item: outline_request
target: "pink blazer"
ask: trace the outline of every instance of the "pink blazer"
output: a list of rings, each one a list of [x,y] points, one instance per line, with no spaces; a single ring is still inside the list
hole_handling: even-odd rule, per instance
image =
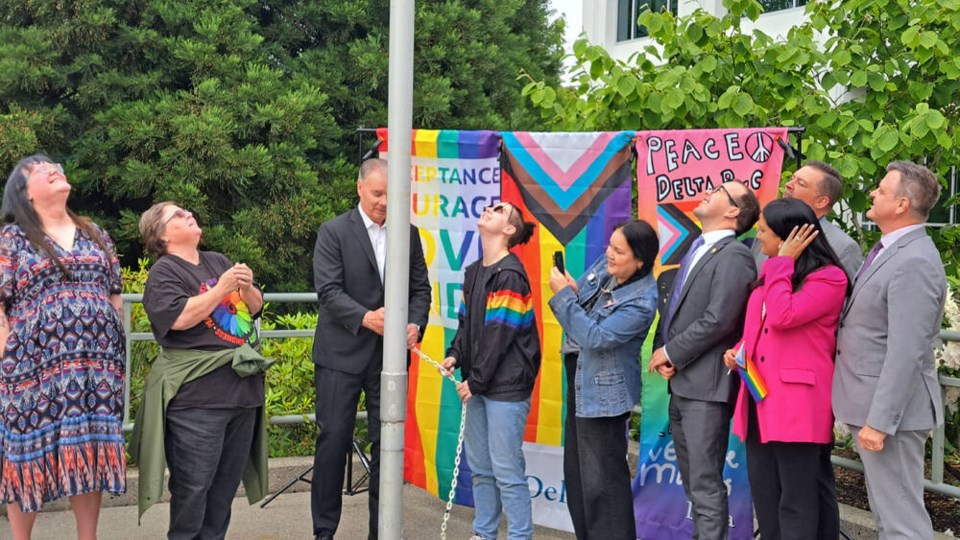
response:
[[[743,340],[769,390],[767,397],[757,405],[757,417],[761,441],[828,443],[833,441],[833,418],[831,400],[837,327],[846,292],[847,278],[845,272],[837,266],[828,266],[809,274],[798,291],[792,291],[791,279],[794,271],[794,261],[791,257],[778,256],[766,260],[760,274],[765,283],[753,290],[748,303],[745,319]],[[733,432],[745,441],[747,435],[748,391],[741,384],[733,420]],[[764,303],[766,307],[766,317],[761,327],[761,316]]]

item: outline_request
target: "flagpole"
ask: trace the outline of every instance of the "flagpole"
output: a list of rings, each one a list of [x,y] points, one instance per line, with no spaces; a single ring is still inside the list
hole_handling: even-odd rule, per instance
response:
[[[407,357],[406,340],[408,317],[409,250],[410,246],[410,169],[411,159],[414,34],[414,0],[391,0],[390,7],[388,88],[388,122],[390,141],[388,152],[387,243],[386,266],[389,270],[385,291],[385,325],[383,369],[381,375],[381,463],[378,532],[381,540],[401,540],[403,507],[402,503],[404,436],[407,389],[406,361]]]

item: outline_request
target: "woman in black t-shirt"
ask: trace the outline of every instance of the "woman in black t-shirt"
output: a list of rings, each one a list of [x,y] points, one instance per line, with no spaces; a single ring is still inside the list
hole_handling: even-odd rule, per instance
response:
[[[198,368],[162,366],[165,373],[182,383],[167,405],[163,438],[164,452],[170,473],[169,488],[171,494],[169,538],[223,538],[229,524],[230,508],[251,450],[260,410],[264,403],[264,379],[262,373],[241,378],[228,360],[211,364],[210,357],[224,358],[223,351],[259,344],[256,322],[263,305],[262,293],[254,282],[253,273],[246,265],[232,262],[220,253],[199,250],[202,231],[191,213],[169,202],[155,204],[142,215],[139,225],[148,253],[157,258],[148,276],[143,301],[155,338],[164,350],[196,354]]]

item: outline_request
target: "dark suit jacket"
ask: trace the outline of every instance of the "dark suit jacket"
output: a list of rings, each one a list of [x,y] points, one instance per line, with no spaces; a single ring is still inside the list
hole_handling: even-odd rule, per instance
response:
[[[364,372],[372,362],[382,363],[382,337],[361,325],[365,312],[384,307],[384,285],[381,281],[372,246],[358,207],[322,224],[318,232],[313,261],[315,286],[319,302],[319,314],[313,351],[314,364],[331,369],[356,374]],[[424,330],[428,320],[432,291],[429,281],[418,228],[410,225],[409,293],[408,321]],[[389,276],[389,265],[385,270],[385,276]]]
[[[665,345],[669,358],[677,370],[669,385],[670,392],[682,397],[706,401],[733,403],[741,381],[736,373],[728,374],[723,361],[723,353],[735,344],[741,335],[745,309],[751,286],[757,276],[754,260],[749,249],[733,236],[722,239],[707,251],[689,272],[670,326],[667,342],[663,343],[662,328],[674,284],[662,284],[659,304],[660,317],[654,344],[655,348]]]

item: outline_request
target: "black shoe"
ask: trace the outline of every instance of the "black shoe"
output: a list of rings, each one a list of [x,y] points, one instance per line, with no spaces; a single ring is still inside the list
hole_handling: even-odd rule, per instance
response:
[[[326,532],[320,532],[322,533],[318,533],[315,537],[315,540],[334,540],[334,537],[332,533]]]

